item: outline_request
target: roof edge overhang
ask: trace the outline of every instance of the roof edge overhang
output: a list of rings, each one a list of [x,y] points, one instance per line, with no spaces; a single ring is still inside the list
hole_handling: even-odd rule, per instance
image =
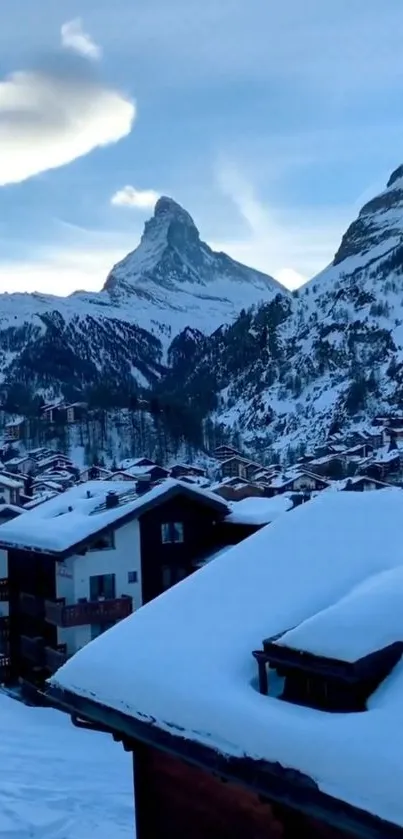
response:
[[[297,770],[283,767],[280,763],[258,761],[248,757],[235,757],[224,754],[186,737],[185,730],[176,725],[166,723],[164,729],[159,728],[154,718],[143,721],[66,690],[51,686],[44,695],[48,701],[71,716],[73,722],[90,723],[94,730],[109,733],[129,751],[136,752],[136,744],[141,743],[163,751],[229,781],[240,783],[272,802],[289,807],[319,821],[334,827],[357,839],[403,839],[403,828],[322,792],[313,779]]]

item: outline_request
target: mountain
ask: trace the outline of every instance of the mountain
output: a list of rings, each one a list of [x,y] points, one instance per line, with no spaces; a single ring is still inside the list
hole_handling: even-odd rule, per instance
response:
[[[198,231],[190,215],[170,198],[163,197],[157,202],[154,215],[146,224],[139,246],[113,268],[100,293],[77,292],[66,298],[35,294],[0,294],[0,381],[9,385],[18,381],[28,387],[56,392],[62,389],[77,392],[98,383],[113,382],[117,385],[152,387],[164,374],[170,344],[179,333],[188,328],[207,335],[222,325],[232,322],[243,307],[272,298],[277,294],[288,296],[288,292],[272,278],[238,263],[222,253],[215,253],[200,240]]]
[[[336,428],[364,423],[377,412],[403,409],[403,169],[402,165],[391,176],[385,190],[364,206],[345,234],[331,265],[296,292],[292,300],[280,295],[241,315],[236,321],[195,345],[194,356],[185,363],[178,361],[178,372],[171,370],[164,383],[168,393],[175,390],[175,381],[181,380],[181,392],[196,404],[206,404],[211,418],[253,451],[301,451]]]

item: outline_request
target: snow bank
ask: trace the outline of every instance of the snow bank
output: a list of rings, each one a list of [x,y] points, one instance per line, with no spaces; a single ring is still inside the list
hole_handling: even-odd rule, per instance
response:
[[[2,759],[0,763],[0,836],[18,839],[80,839],[132,839],[134,828],[133,795],[131,757],[107,735],[74,728],[68,716],[53,710],[28,707],[0,693],[0,735]]]

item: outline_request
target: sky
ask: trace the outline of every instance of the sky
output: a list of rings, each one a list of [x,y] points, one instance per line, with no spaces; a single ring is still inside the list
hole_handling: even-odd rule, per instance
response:
[[[293,288],[315,275],[331,261],[344,231],[364,202],[383,188],[391,171],[403,162],[403,53],[401,46],[403,7],[401,0],[247,0],[66,0],[12,0],[0,26],[0,291],[36,291],[65,295],[79,289],[99,290],[113,264],[137,246],[143,226],[160,194],[170,195],[191,213],[205,241],[237,259],[266,272]]]

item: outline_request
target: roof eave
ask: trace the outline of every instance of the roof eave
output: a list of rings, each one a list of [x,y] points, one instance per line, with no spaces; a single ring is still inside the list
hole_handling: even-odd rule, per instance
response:
[[[96,730],[98,725],[102,731],[108,732],[129,751],[135,751],[136,743],[142,743],[166,752],[228,780],[239,782],[272,801],[287,806],[360,839],[403,839],[403,828],[391,823],[321,791],[313,779],[297,770],[283,767],[280,763],[257,761],[247,757],[233,757],[187,738],[185,730],[167,723],[165,728],[159,728],[154,719],[145,722],[63,689],[52,686],[44,694],[50,702],[71,715],[72,719],[77,718],[91,722]]]

